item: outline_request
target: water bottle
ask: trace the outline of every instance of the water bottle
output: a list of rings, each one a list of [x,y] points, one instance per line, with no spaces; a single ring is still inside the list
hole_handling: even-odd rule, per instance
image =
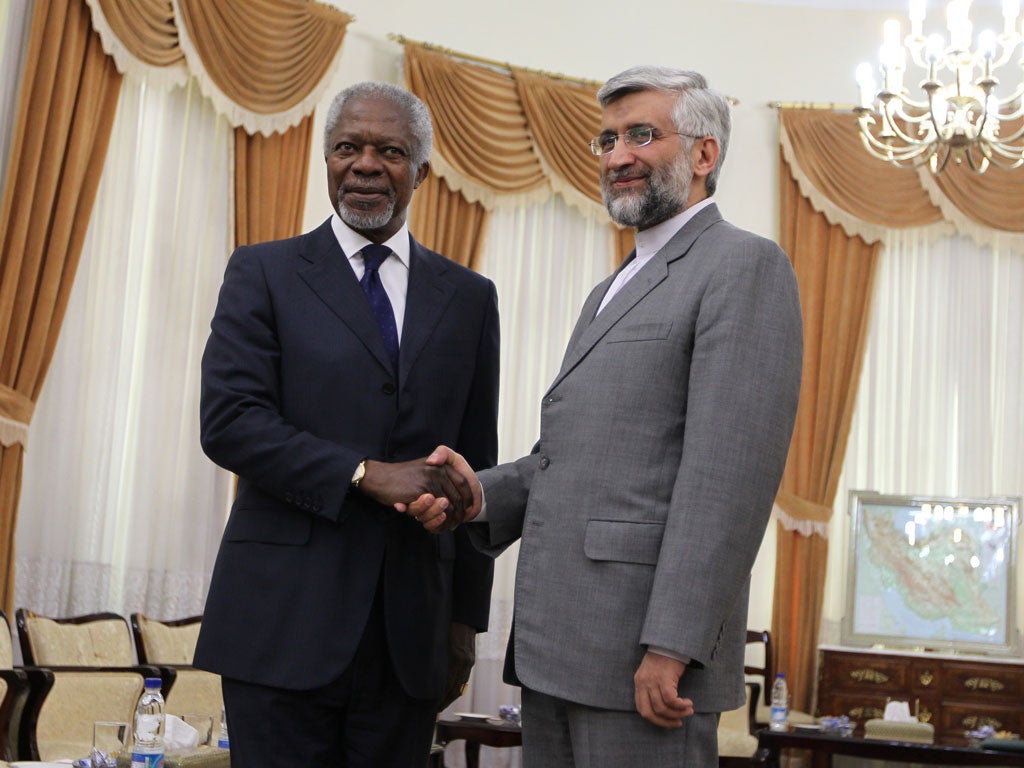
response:
[[[134,740],[131,759],[131,768],[164,768],[164,701],[161,691],[161,678],[146,678],[144,690],[137,705],[134,722]]]
[[[771,695],[770,722],[770,731],[788,731],[788,689],[784,673],[779,672],[772,686]]]
[[[229,740],[225,708],[222,703],[222,709],[217,747],[224,749],[229,749]]]

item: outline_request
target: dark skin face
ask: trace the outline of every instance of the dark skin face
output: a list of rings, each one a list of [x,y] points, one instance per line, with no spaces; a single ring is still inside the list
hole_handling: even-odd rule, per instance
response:
[[[407,210],[414,191],[429,173],[429,162],[414,168],[411,156],[416,144],[406,115],[400,107],[382,98],[357,97],[346,101],[330,139],[326,161],[329,193],[332,203],[345,223],[372,242],[381,243],[393,236],[407,220]]]

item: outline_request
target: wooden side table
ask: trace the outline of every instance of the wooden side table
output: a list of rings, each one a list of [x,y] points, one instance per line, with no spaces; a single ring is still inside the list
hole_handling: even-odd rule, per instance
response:
[[[465,756],[467,768],[478,768],[480,745],[495,747],[513,747],[522,745],[522,734],[520,726],[498,719],[483,721],[449,720],[443,719],[436,723],[436,741],[443,745],[456,740],[465,740]]]

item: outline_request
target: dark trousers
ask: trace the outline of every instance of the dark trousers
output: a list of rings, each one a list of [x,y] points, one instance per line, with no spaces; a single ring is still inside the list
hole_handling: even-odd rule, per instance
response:
[[[409,698],[396,677],[387,647],[379,593],[352,664],[337,680],[319,689],[298,691],[262,686],[224,677],[222,685],[229,731],[232,768],[424,768],[428,762],[436,714],[437,701]]]

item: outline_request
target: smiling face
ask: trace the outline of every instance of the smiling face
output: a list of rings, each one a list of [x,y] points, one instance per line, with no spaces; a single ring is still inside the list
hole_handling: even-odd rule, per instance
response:
[[[372,242],[381,243],[393,236],[406,221],[407,209],[414,191],[429,173],[429,163],[414,167],[412,159],[415,139],[410,128],[408,116],[400,106],[384,98],[354,96],[345,102],[329,140],[326,158],[329,194],[340,217],[346,224]]]
[[[642,91],[628,94],[608,104],[602,115],[602,134],[622,135],[631,128],[644,126],[654,128],[654,139],[644,147],[627,146],[621,138],[616,141],[613,150],[600,155],[602,197],[612,219],[620,224],[643,230],[660,223],[679,213],[698,200],[691,200],[693,175],[692,139],[679,135],[672,115],[678,95],[659,91]]]

